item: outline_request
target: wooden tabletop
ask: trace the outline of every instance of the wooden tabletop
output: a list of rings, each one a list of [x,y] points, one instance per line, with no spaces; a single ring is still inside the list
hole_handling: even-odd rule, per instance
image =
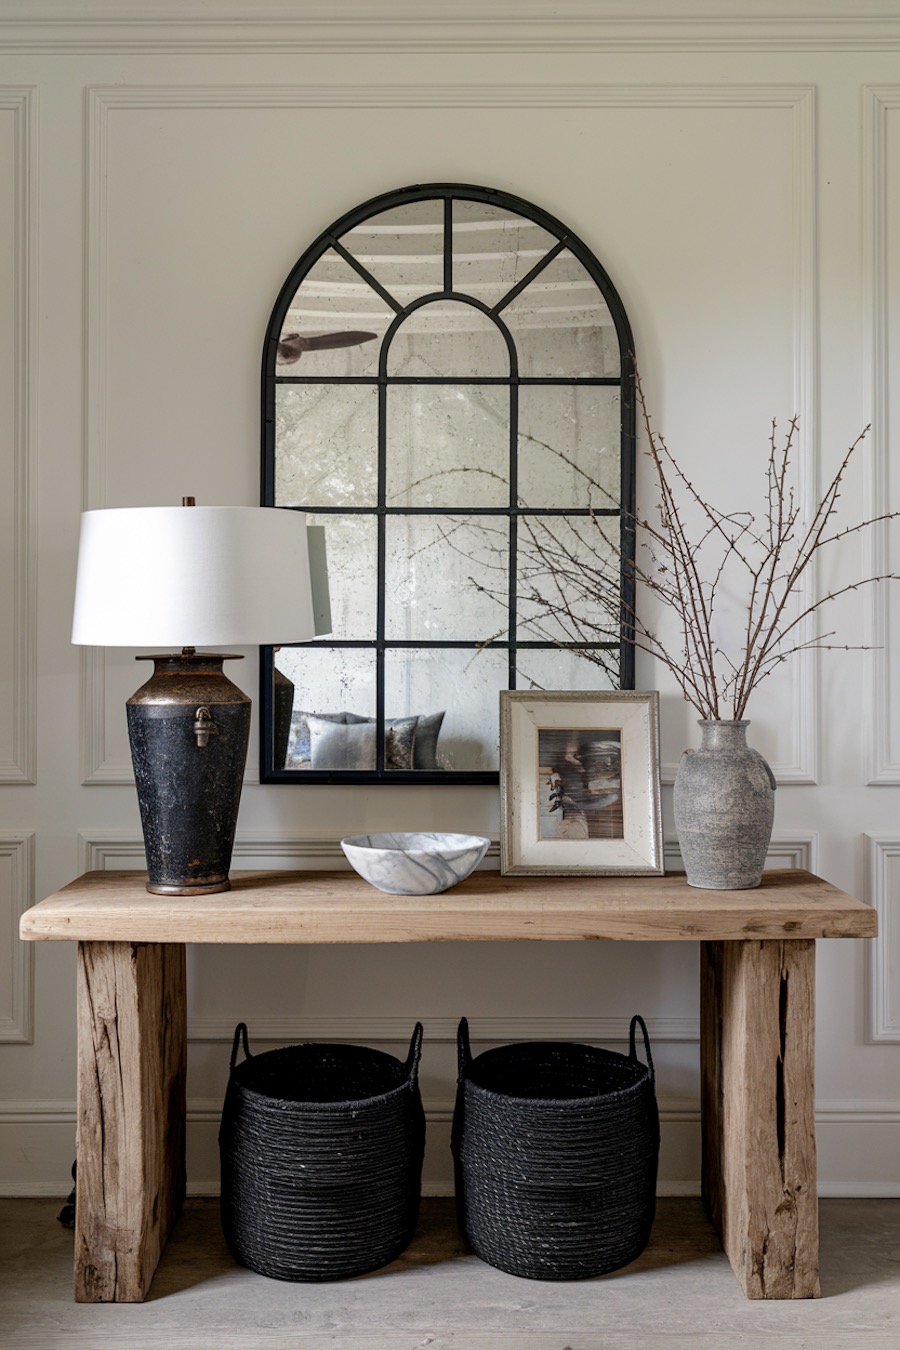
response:
[[[659,877],[502,876],[497,872],[479,871],[449,891],[435,896],[392,896],[376,890],[351,871],[233,872],[231,891],[208,896],[158,897],[145,891],[145,874],[133,871],[91,871],[25,912],[20,923],[22,939],[194,943],[288,944],[495,940],[731,940],[876,936],[878,919],[873,908],[803,870],[766,871],[760,888],[740,891],[713,891],[690,888],[681,872]]]

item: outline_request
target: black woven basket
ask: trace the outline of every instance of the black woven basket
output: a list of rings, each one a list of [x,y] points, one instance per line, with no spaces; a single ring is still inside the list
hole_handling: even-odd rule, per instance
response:
[[[353,1045],[299,1044],[251,1057],[244,1023],[236,1029],[220,1132],[222,1226],[228,1246],[239,1262],[264,1275],[284,1280],[313,1281],[342,1278],[369,1272],[394,1260],[413,1239],[419,1206],[425,1125],[418,1081],[423,1026],[416,1024],[405,1064],[383,1052]],[[247,1058],[236,1064],[240,1043]]]
[[[654,1217],[659,1144],[659,1124],[649,1039],[642,1019],[636,1015],[631,1022],[629,1056],[580,1044],[544,1042],[514,1044],[493,1049],[471,1059],[467,1019],[461,1021],[458,1034],[459,1080],[452,1134],[458,1214],[464,1236],[480,1259],[506,1272],[535,1279],[560,1280],[587,1278],[615,1270],[637,1258],[648,1241]],[[636,1058],[635,1027],[642,1028],[647,1066]]]

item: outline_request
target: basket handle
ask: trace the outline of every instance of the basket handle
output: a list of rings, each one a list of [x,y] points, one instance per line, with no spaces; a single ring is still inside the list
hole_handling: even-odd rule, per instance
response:
[[[423,1027],[421,1022],[416,1022],[412,1035],[408,1056],[404,1067],[408,1081],[415,1085],[417,1077],[423,1042]]]
[[[242,1022],[238,1024],[235,1030],[233,1044],[230,1061],[230,1072],[234,1071],[236,1064],[239,1046],[242,1042],[245,1059],[251,1058],[248,1041],[248,1033],[246,1024]]]
[[[460,1078],[471,1062],[471,1053],[468,1021],[464,1016],[460,1021],[458,1028],[457,1042],[458,1056],[458,1071]]]
[[[655,1074],[647,1029],[642,1017],[636,1014],[631,1019],[629,1039],[630,1045],[630,1056],[632,1060],[637,1060],[635,1031],[639,1024],[642,1033],[647,1063],[651,1078],[655,1079]]]

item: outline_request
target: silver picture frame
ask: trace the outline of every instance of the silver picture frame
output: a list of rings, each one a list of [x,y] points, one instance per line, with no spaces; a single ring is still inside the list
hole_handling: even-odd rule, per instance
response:
[[[660,875],[664,873],[661,805],[658,692],[501,691],[500,696],[501,873],[516,875]]]

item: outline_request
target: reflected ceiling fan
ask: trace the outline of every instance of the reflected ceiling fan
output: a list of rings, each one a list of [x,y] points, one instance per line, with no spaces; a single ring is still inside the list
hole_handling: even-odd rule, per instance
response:
[[[277,364],[295,364],[305,352],[348,347],[359,345],[376,338],[377,334],[361,331],[342,331],[306,336],[295,333],[286,334],[277,344]]]

